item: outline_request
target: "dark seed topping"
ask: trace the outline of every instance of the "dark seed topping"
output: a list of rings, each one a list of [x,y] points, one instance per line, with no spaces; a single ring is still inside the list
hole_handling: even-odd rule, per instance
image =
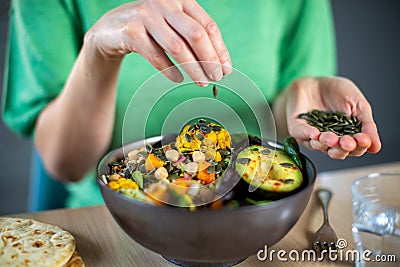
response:
[[[262,150],[261,153],[265,155],[269,155],[271,151],[268,149],[266,148]]]
[[[219,164],[218,163],[215,167],[215,171],[218,175],[222,170],[222,166]]]
[[[207,134],[211,132],[211,128],[209,126],[202,124],[201,126],[200,124],[200,129],[203,133]]]
[[[192,140],[191,136],[190,135],[186,133],[184,136],[186,141],[189,142],[193,141]]]
[[[152,153],[153,151],[153,146],[152,148],[151,144],[146,144],[145,147],[146,152],[148,153]]]
[[[294,180],[292,179],[287,179],[280,181],[285,184],[293,184],[294,182]]]
[[[196,128],[196,124],[192,124],[188,129],[187,131],[190,132],[194,130]]]
[[[157,156],[159,160],[164,161],[164,162],[169,161],[167,157],[160,155],[161,156]]]
[[[249,158],[238,158],[237,161],[238,163],[243,164],[247,164],[252,160]]]
[[[281,166],[286,168],[290,168],[294,166],[293,164],[284,162],[285,163],[280,163]]]
[[[230,154],[231,153],[227,150],[221,149],[217,151],[223,156],[226,156]]]
[[[212,127],[211,125],[211,129],[214,131],[221,131],[222,127],[217,125],[213,125]]]
[[[203,140],[204,138],[204,137],[200,132],[196,132],[196,136],[199,140]]]

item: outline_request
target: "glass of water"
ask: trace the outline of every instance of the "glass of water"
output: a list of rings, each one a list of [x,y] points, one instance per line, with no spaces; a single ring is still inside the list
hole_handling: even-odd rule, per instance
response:
[[[352,231],[359,258],[356,261],[356,266],[377,266],[381,267],[392,266],[400,266],[400,173],[374,173],[358,179],[352,184],[353,220]]]

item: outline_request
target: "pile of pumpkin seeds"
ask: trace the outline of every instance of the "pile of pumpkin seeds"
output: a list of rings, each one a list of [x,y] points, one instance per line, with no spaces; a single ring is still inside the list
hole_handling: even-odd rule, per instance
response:
[[[310,125],[315,127],[321,132],[326,132],[328,131],[333,132],[339,136],[348,135],[352,136],[357,133],[361,132],[362,122],[354,116],[350,116],[342,112],[325,111],[317,110],[312,110],[311,112],[299,114],[298,118],[306,120]]]

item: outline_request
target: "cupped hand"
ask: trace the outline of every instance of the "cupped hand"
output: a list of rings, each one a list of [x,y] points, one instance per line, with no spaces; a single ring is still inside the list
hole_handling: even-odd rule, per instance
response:
[[[339,77],[325,77],[321,78],[305,78],[294,81],[288,90],[287,95],[286,115],[289,134],[296,138],[297,141],[306,147],[311,150],[319,150],[335,159],[344,159],[348,156],[361,156],[367,152],[372,153],[377,153],[381,148],[381,144],[376,125],[373,118],[371,106],[357,86],[348,79]],[[340,137],[332,132],[321,132],[316,128],[308,124],[306,120],[298,118],[299,114],[308,112],[314,109],[328,111],[339,111],[358,118],[362,123],[361,133],[357,133],[352,136],[346,135]]]
[[[201,6],[194,0],[143,0],[124,4],[110,11],[101,17],[87,33],[85,37],[85,43],[89,48],[98,51],[101,56],[108,59],[122,59],[124,55],[133,52],[139,53],[157,69],[161,71],[172,81],[179,82],[183,81],[183,76],[167,55],[171,56],[178,64],[192,62],[194,64],[183,64],[182,68],[197,85],[206,85],[210,80],[218,81],[226,74],[231,72],[231,60],[227,49],[222,38],[221,33],[217,25]],[[211,62],[217,64],[209,64],[205,62]]]

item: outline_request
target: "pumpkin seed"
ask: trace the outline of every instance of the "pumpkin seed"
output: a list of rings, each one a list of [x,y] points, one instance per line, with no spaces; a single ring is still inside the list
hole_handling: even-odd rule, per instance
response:
[[[300,113],[297,118],[304,119],[312,126],[316,127],[319,131],[324,132],[330,131],[340,136],[347,134],[352,135],[361,131],[362,122],[354,116],[350,116],[342,112],[338,111],[335,112],[331,111],[323,111],[315,109],[307,113]]]
[[[200,124],[200,129],[203,133],[207,134],[211,132],[211,128],[209,126],[202,124],[201,126]]]
[[[215,167],[215,171],[217,175],[218,174],[222,171],[222,166],[219,164],[218,163]]]
[[[217,98],[218,92],[218,88],[215,84],[212,89],[212,91],[214,98]]]
[[[269,155],[271,151],[268,149],[266,148],[262,150],[261,153],[265,155]]]
[[[196,127],[197,125],[196,124],[192,124],[188,129],[187,131],[189,132],[193,131]]]
[[[238,163],[243,164],[247,164],[251,161],[250,158],[238,158],[237,161]]]
[[[193,141],[192,140],[191,136],[190,135],[186,133],[184,136],[186,141],[189,142]]]
[[[122,162],[117,161],[109,163],[109,165],[114,167],[115,166],[119,166],[123,163]]]
[[[290,168],[294,166],[292,163],[291,163],[283,162],[285,163],[280,163],[281,166],[286,168]]]
[[[204,138],[204,137],[200,132],[196,132],[196,136],[199,140],[203,140]]]
[[[221,156],[227,156],[231,153],[227,150],[221,149],[217,151],[219,152]]]
[[[211,125],[211,129],[214,131],[221,131],[222,129],[222,127],[217,125],[213,125],[212,127]]]
[[[285,184],[291,184],[295,181],[292,179],[287,179],[280,181]]]
[[[153,152],[153,148],[151,144],[146,144],[145,147],[146,152],[150,154],[151,153]]]

